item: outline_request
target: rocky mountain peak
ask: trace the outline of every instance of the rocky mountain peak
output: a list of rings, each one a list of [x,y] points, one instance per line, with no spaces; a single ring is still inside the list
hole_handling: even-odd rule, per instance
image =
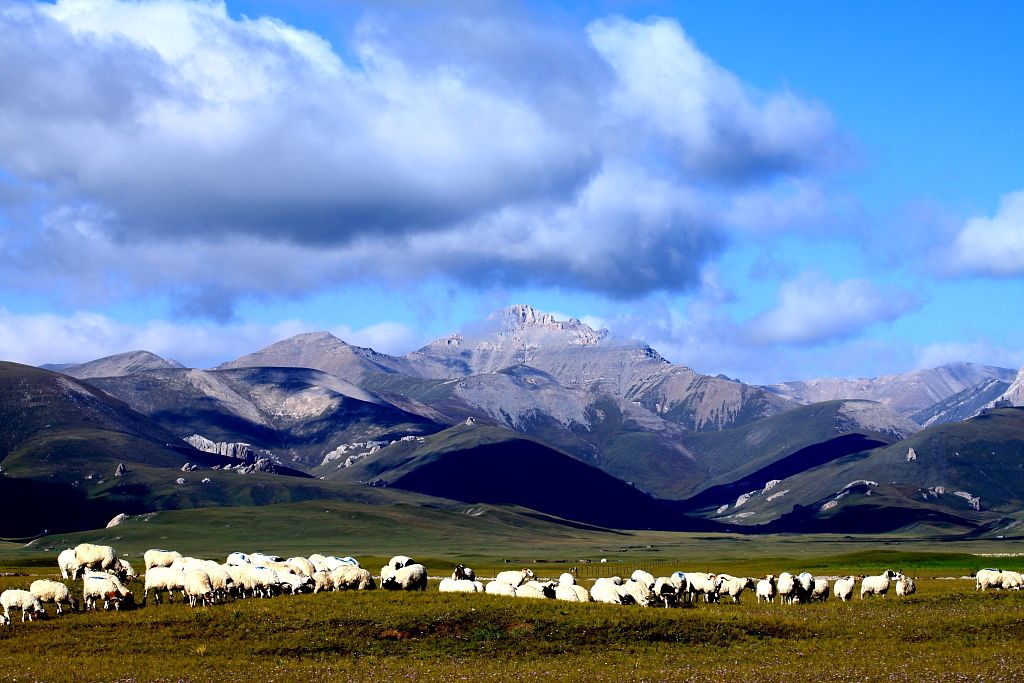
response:
[[[571,344],[583,346],[596,344],[608,337],[608,330],[595,330],[576,318],[560,321],[550,314],[539,311],[528,305],[516,304],[500,310],[492,314],[489,319],[499,324],[499,336],[506,337],[537,336],[538,333],[545,336],[555,335],[568,337],[567,341]]]

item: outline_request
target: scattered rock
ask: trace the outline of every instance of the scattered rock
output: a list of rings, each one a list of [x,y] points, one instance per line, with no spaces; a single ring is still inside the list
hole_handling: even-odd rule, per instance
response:
[[[108,522],[105,528],[111,528],[119,525],[129,519],[129,515],[122,513],[117,515]]]
[[[124,475],[127,471],[126,464],[122,462],[116,467],[114,475],[116,477],[120,477]]]
[[[174,482],[178,485],[184,485],[187,481],[183,478],[177,478]]]

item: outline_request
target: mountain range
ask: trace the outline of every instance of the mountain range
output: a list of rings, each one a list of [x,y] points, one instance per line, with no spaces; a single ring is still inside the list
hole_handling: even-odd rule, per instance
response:
[[[587,524],[659,529],[848,530],[862,517],[866,528],[883,531],[914,524],[967,532],[1009,517],[1020,507],[1015,466],[1024,449],[1015,430],[1023,412],[1006,407],[1024,403],[1024,372],[967,363],[861,380],[822,379],[757,387],[671,363],[647,345],[519,305],[503,309],[468,331],[450,335],[400,357],[348,344],[326,332],[302,333],[208,370],[190,368],[141,350],[76,365],[53,365],[38,369],[4,363],[0,395],[0,484],[11,490],[14,479],[63,486],[79,508],[91,510],[78,521],[93,523],[108,512],[360,496],[379,487],[474,503],[515,504]],[[984,451],[998,455],[999,486],[987,483],[976,456]],[[170,473],[199,466],[209,482],[196,490]],[[109,482],[118,463],[125,463],[135,484]],[[887,519],[878,510],[900,511]],[[246,478],[234,473],[245,463]]]

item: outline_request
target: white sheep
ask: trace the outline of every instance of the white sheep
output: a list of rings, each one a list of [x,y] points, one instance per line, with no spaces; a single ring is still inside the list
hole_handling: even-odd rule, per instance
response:
[[[494,580],[485,585],[485,593],[493,595],[512,596],[513,598],[516,594],[516,588],[510,584],[503,581]]]
[[[839,599],[844,602],[849,601],[852,597],[857,577],[853,576],[846,576],[836,580],[833,586],[833,594]]]
[[[295,573],[310,577],[317,571],[313,564],[306,557],[292,557],[287,560],[287,563]]]
[[[76,561],[79,568],[86,568],[98,570],[106,570],[114,568],[116,564],[117,558],[116,552],[111,546],[99,545],[88,543],[83,543],[78,545],[74,548]]]
[[[118,577],[122,582],[131,580],[137,578],[138,574],[128,560],[120,558],[117,559],[113,568],[106,571]]]
[[[251,597],[259,596],[269,598],[282,592],[282,583],[279,574],[273,569],[261,565],[247,567],[243,573],[243,588],[249,591]]]
[[[811,602],[817,601],[822,602],[827,601],[829,593],[829,581],[825,578],[814,578],[809,598]]]
[[[184,572],[184,578],[185,594],[189,601],[190,606],[195,607],[199,604],[206,605],[212,605],[214,601],[214,589],[209,575],[204,571],[200,569],[190,569]]]
[[[312,592],[314,588],[314,581],[309,577],[289,571],[277,571],[280,586],[290,594],[294,595],[302,593]]]
[[[633,603],[639,606],[646,607],[651,605],[655,598],[652,588],[646,582],[646,576],[643,581],[637,581],[631,578],[630,580],[624,582],[621,587],[630,597]]]
[[[776,594],[776,577],[773,575],[768,575],[763,579],[759,580],[756,585],[755,590],[758,602],[759,603],[763,602],[772,603]]]
[[[717,601],[716,582],[716,574],[706,573],[685,572],[683,575],[686,580],[687,586],[687,601],[692,602],[697,595],[704,596],[705,602],[710,602]]]
[[[534,578],[534,572],[528,568],[524,568],[521,570],[516,570],[504,571],[497,574],[495,581],[499,581],[515,587],[520,586],[528,580]]]
[[[468,580],[472,582],[476,580],[476,575],[474,570],[459,563],[455,568],[451,577],[452,579],[459,580]]]
[[[895,589],[897,597],[905,597],[914,594],[916,591],[916,585],[912,579],[900,573],[896,578]]]
[[[1002,573],[1002,588],[1008,590],[1020,590],[1024,585],[1024,575],[1015,571],[1004,570]]]
[[[389,590],[404,590],[408,591],[415,590],[426,591],[428,579],[426,569],[423,564],[409,564],[398,569],[386,579],[382,575],[381,582],[381,588]]]
[[[978,571],[976,575],[976,590],[986,591],[989,588],[1002,589],[1003,572],[998,569],[987,568]]]
[[[239,566],[251,564],[249,556],[247,554],[239,552],[231,552],[226,559],[226,564],[234,566]]]
[[[19,609],[22,613],[22,621],[32,621],[37,617],[45,615],[40,599],[29,591],[18,589],[9,589],[0,594],[0,603],[3,609],[3,620],[5,624],[11,624],[10,609]]]
[[[439,586],[439,592],[457,592],[470,593],[481,592],[484,590],[482,584],[473,580],[449,578],[441,578]]]
[[[685,577],[682,572],[676,572],[668,577],[660,577],[655,580],[653,592],[657,597],[661,599],[666,608],[671,607],[677,604],[682,596],[688,589]]]
[[[76,558],[74,548],[70,548],[62,551],[58,556],[58,564],[63,579],[76,579],[79,568]]]
[[[180,552],[158,549],[149,549],[143,554],[144,566],[146,571],[154,567],[169,567],[177,560],[183,558]]]
[[[791,604],[798,599],[798,594],[799,588],[794,576],[788,572],[781,572],[777,580],[776,588],[782,604]]]
[[[331,591],[335,590],[332,572],[325,570],[321,570],[313,573],[312,578],[314,582],[314,588],[313,592],[316,593],[323,591]]]
[[[257,552],[249,554],[248,558],[250,563],[256,565],[262,565],[264,566],[270,563],[276,563],[283,562],[283,558],[279,556]]]
[[[875,576],[869,576],[864,578],[861,583],[860,597],[863,601],[865,595],[879,595],[884,598],[889,588],[890,580],[896,576],[896,573],[892,570],[887,569],[883,574]]]
[[[57,611],[58,615],[63,613],[62,604],[67,604],[73,611],[77,610],[77,604],[66,584],[60,582],[42,579],[32,582],[29,591],[43,603],[51,602],[56,604]]]
[[[655,582],[655,577],[647,571],[638,569],[632,573],[630,579],[634,581],[643,583],[653,590]]]
[[[334,589],[339,591],[346,590],[374,590],[376,587],[373,577],[368,570],[356,566],[348,565],[341,565],[334,569],[331,573]]]
[[[554,588],[555,595],[554,596],[557,600],[576,602],[590,602],[590,594],[585,588],[576,584],[575,576],[569,573],[563,573],[559,578],[559,582]]]
[[[160,591],[166,591],[168,595],[168,602],[173,604],[173,590],[185,591],[185,572],[176,568],[155,566],[146,571],[144,578],[144,592],[143,603],[147,602],[151,590],[155,602],[160,604]]]
[[[810,602],[811,595],[814,587],[814,578],[812,574],[808,572],[803,572],[795,577],[796,587],[796,601],[802,603]]]
[[[387,564],[396,570],[409,566],[415,563],[413,559],[407,556],[394,556],[389,560]]]
[[[628,604],[632,602],[632,596],[627,592],[622,584],[621,578],[617,577],[612,577],[608,578],[600,578],[596,580],[590,592],[590,596],[593,601],[610,604]]]
[[[739,603],[742,592],[746,589],[756,589],[756,584],[752,578],[736,577],[725,574],[720,574],[717,579],[716,592],[720,595],[725,594],[732,598],[733,603]]]
[[[516,597],[524,598],[543,599],[552,599],[555,597],[554,582],[540,582],[532,580],[516,587]]]
[[[119,610],[122,603],[133,603],[133,593],[114,576],[104,573],[86,573],[83,578],[83,602],[86,609],[95,609],[98,600],[102,599],[104,611],[112,606],[115,610]]]

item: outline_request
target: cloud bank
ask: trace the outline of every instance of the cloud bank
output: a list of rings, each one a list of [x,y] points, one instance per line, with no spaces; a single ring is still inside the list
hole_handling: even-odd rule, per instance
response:
[[[537,285],[595,292],[619,299],[694,288],[702,270],[740,230],[780,229],[823,211],[819,178],[843,151],[830,114],[820,105],[788,92],[760,93],[704,55],[673,19],[600,19],[581,29],[558,29],[516,16],[473,17],[438,14],[424,27],[385,12],[368,11],[339,51],[320,36],[271,18],[233,18],[223,2],[60,0],[55,4],[16,2],[0,7],[0,257],[12,265],[0,274],[0,286],[95,302],[152,293],[175,298],[179,314],[228,320],[239,297],[299,296],[341,283],[370,281],[400,284],[438,276],[471,286]],[[764,212],[778,195],[778,210]]]

